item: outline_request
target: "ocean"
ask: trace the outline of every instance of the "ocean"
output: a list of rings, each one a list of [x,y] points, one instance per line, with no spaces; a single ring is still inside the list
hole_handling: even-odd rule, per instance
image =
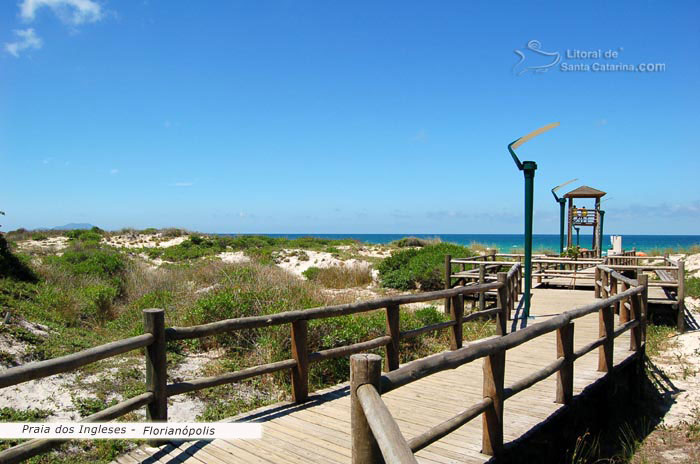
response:
[[[331,239],[354,239],[367,244],[386,244],[404,237],[413,236],[421,238],[438,238],[443,241],[467,246],[472,243],[478,243],[497,249],[502,253],[506,253],[514,249],[524,247],[524,236],[520,234],[379,234],[326,234],[308,233],[306,234],[253,234],[275,237],[285,237],[291,239],[310,236]],[[695,245],[700,245],[700,235],[623,235],[623,248],[627,250],[635,248],[639,251],[647,251],[652,249],[685,248]],[[533,247],[534,251],[543,250],[559,250],[559,235],[551,234],[533,234]],[[582,235],[580,237],[580,246],[584,248],[591,248],[592,235]],[[610,236],[604,234],[603,245],[604,250],[611,247]],[[225,235],[238,235],[236,234],[221,234]]]

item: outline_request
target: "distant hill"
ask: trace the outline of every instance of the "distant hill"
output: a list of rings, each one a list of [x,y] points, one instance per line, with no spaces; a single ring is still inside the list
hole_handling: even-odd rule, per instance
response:
[[[65,225],[61,226],[54,227],[53,230],[67,230],[86,229],[90,229],[96,226],[93,225],[88,223],[70,223]]]

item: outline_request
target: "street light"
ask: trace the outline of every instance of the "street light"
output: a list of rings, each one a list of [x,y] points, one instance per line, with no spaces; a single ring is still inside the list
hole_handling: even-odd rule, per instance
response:
[[[532,270],[532,236],[533,214],[534,176],[538,165],[533,161],[527,161],[521,162],[514,151],[524,143],[541,134],[559,125],[559,122],[555,122],[536,130],[525,136],[517,139],[508,145],[508,149],[517,167],[524,173],[525,187],[525,253],[524,262],[525,270],[524,301],[523,318],[528,319],[530,310]]]
[[[573,179],[551,189],[551,191],[555,199],[560,205],[560,257],[563,253],[564,249],[564,241],[565,219],[565,210],[566,198],[559,198],[556,193],[558,190],[567,185],[578,180],[579,179]]]

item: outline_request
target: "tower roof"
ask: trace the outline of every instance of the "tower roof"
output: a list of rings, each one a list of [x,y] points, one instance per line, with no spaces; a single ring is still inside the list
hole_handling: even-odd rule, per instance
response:
[[[571,191],[564,195],[564,198],[599,198],[607,194],[605,192],[586,186],[581,186]]]

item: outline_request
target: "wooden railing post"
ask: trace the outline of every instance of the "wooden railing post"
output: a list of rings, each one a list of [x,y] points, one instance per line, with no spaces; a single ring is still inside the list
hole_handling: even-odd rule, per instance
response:
[[[609,283],[609,275],[607,271],[603,271],[602,273],[602,277],[601,282],[602,282],[601,289],[601,295],[603,299],[605,299],[609,297],[608,285]]]
[[[617,280],[614,275],[611,274],[609,280],[610,291],[609,296],[612,297],[617,294]],[[619,302],[615,302],[613,305],[614,309],[614,313],[620,314],[619,313]]]
[[[166,390],[167,382],[167,368],[164,311],[163,309],[143,309],[144,321],[144,331],[153,335],[154,339],[153,343],[146,347],[146,389],[154,394],[153,401],[147,405],[147,420],[151,422],[167,422],[167,394]],[[162,441],[153,441],[152,444],[157,445],[162,444]]]
[[[522,294],[522,288],[523,270],[522,266],[519,265],[517,269],[517,282],[516,297],[520,294]]]
[[[599,310],[599,337],[601,338],[605,337],[605,342],[599,347],[599,354],[598,371],[603,372],[611,372],[613,368],[613,356],[614,342],[613,333],[614,315],[612,306],[605,306]]]
[[[350,358],[351,420],[352,464],[362,464],[383,462],[383,458],[375,438],[366,419],[364,412],[357,396],[357,388],[365,384],[372,384],[380,393],[381,357],[374,354],[354,354]]]
[[[387,333],[391,338],[391,342],[386,345],[386,352],[385,371],[391,371],[399,368],[399,360],[400,322],[400,307],[397,305],[391,305],[386,308],[386,329]]]
[[[506,351],[504,350],[495,354],[484,357],[483,372],[483,398],[487,397],[492,399],[493,405],[484,411],[482,418],[482,453],[491,456],[499,454],[503,446],[503,405],[504,375]]]
[[[543,265],[542,263],[538,263],[537,270],[538,268],[538,276],[536,280],[536,281],[538,284],[542,283],[542,277]]]
[[[677,318],[677,330],[681,333],[685,331],[685,306],[684,302],[685,296],[685,264],[683,260],[679,260],[678,263],[677,279],[678,283],[677,292],[677,305],[678,309]]]
[[[601,294],[599,281],[602,281],[601,274],[601,269],[597,266],[595,267],[594,286],[594,298],[596,298],[597,299],[601,297]]]
[[[448,254],[449,255],[445,255],[445,289],[451,289],[451,264],[452,256]],[[444,305],[444,310],[445,314],[450,314],[450,298],[445,298]]]
[[[574,323],[572,322],[557,330],[557,358],[565,358],[565,363],[557,374],[557,379],[556,402],[563,404],[569,404],[573,397],[574,363]]]
[[[308,372],[309,368],[307,339],[308,331],[308,321],[303,320],[292,321],[291,336],[291,342],[292,356],[297,364],[292,370],[292,398],[294,402],[301,403],[307,400],[308,396]]]
[[[504,285],[498,289],[497,305],[500,309],[496,316],[497,335],[506,335],[506,324],[510,317],[510,306],[509,301],[512,297],[512,293],[509,288],[512,288],[512,282],[508,282],[507,273],[505,272],[499,272],[497,275],[498,282]],[[516,278],[514,274],[513,279]]]
[[[632,298],[626,298],[619,301],[619,323],[624,324],[630,320],[630,309],[627,304],[631,305]],[[628,291],[630,287],[628,283],[622,280],[622,292]]]
[[[637,351],[640,349],[642,340],[641,333],[641,322],[643,299],[643,293],[632,296],[630,299],[630,317],[632,320],[636,320],[640,322],[638,326],[633,328],[630,332],[630,351]],[[645,285],[647,283],[642,284],[642,282],[638,281],[640,285]],[[648,275],[643,277],[648,280]]]
[[[455,323],[450,333],[450,346],[451,350],[455,350],[461,348],[463,343],[463,325],[464,303],[464,295],[457,295],[452,297],[451,308],[451,318]]]
[[[485,264],[479,264],[479,284],[484,284],[485,282]],[[486,309],[485,306],[485,293],[480,291],[479,296],[479,310],[482,311]]]

